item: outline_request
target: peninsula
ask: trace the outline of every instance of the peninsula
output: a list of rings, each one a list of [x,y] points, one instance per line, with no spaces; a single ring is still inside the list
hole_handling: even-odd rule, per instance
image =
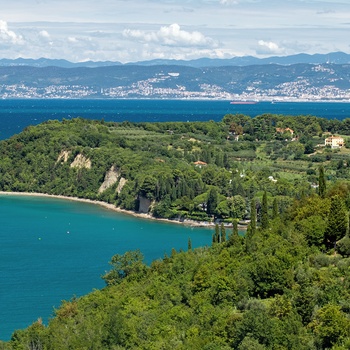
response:
[[[0,347],[7,350],[28,349],[189,349],[193,350],[212,349],[347,349],[350,342],[349,293],[350,240],[349,234],[350,184],[349,119],[338,121],[306,116],[292,117],[268,114],[252,118],[241,114],[224,116],[220,122],[119,123],[78,119],[48,122],[27,128],[19,134],[0,142],[0,189],[3,193],[38,193],[92,201],[106,206],[140,213],[157,218],[216,222],[212,246],[193,249],[189,241],[187,252],[173,250],[171,254],[146,266],[139,250],[114,255],[110,260],[111,268],[102,277],[107,286],[82,297],[63,302],[47,325],[39,319],[25,330],[15,330],[9,342],[0,342]],[[245,237],[238,236],[237,223],[241,220],[249,221]],[[226,229],[224,223],[232,223],[232,229]]]

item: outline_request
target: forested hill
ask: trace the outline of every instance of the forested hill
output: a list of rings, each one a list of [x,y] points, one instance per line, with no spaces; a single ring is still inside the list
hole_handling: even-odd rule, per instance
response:
[[[350,249],[349,226],[350,190],[349,172],[350,154],[347,146],[350,133],[350,120],[339,121],[300,116],[296,117],[263,115],[252,118],[242,115],[226,115],[221,122],[165,123],[109,123],[79,119],[49,122],[30,128],[0,143],[0,189],[6,191],[26,191],[68,195],[108,201],[126,209],[149,211],[152,215],[166,218],[207,220],[233,224],[230,228],[218,224],[215,228],[212,247],[192,250],[188,241],[188,252],[175,252],[147,266],[142,262],[142,254],[137,251],[111,257],[111,271],[103,276],[107,287],[83,297],[64,302],[47,327],[39,320],[26,329],[15,331],[10,342],[0,344],[5,349],[258,349],[348,349],[350,345]],[[331,134],[342,135],[346,146],[334,149],[324,146],[324,139]],[[243,219],[249,222],[244,238],[238,235],[237,223]]]
[[[332,133],[343,135],[346,144],[350,129],[350,118],[343,121],[323,119],[309,116],[291,117],[266,114],[252,118],[242,115],[226,115],[221,122],[115,123],[79,119],[46,122],[38,126],[32,126],[8,140],[0,142],[0,191],[36,192],[79,197],[108,202],[127,210],[149,212],[156,217],[210,221],[214,217],[229,221],[249,218],[249,202],[253,197],[262,198],[262,191],[266,190],[270,199],[279,198],[281,209],[289,205],[291,198],[315,192],[314,186],[317,182],[317,175],[320,164],[325,166],[327,175],[331,180],[349,178],[349,153],[347,148],[333,149],[324,146],[324,139]]]

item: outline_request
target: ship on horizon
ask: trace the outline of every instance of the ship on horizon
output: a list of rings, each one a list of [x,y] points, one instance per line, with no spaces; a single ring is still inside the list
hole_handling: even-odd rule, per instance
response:
[[[236,101],[231,101],[230,104],[256,104],[259,102],[255,100],[234,100]]]

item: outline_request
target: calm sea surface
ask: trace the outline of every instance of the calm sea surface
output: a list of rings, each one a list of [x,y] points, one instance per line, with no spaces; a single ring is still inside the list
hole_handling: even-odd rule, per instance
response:
[[[104,287],[104,283],[100,277],[109,267],[108,262],[115,253],[121,254],[128,250],[141,249],[147,263],[169,254],[172,248],[186,250],[189,236],[194,247],[211,244],[211,230],[198,228],[192,229],[173,224],[168,224],[138,219],[89,204],[55,199],[31,197],[0,196],[0,284],[0,339],[8,340],[14,329],[26,327],[41,316],[46,323],[51,315],[54,307],[58,307],[61,301],[85,294],[96,288]],[[0,100],[0,139],[5,139],[23,130],[26,126],[38,124],[46,120],[80,117],[110,121],[194,121],[221,120],[224,115],[230,113],[242,113],[253,117],[265,113],[272,113],[288,115],[310,115],[332,119],[350,118],[350,103],[260,103],[253,105],[232,105],[227,101],[122,100]]]
[[[1,252],[0,257],[0,339],[8,340],[14,329],[24,328],[41,316],[46,323],[54,308],[60,305],[61,300],[70,300],[74,295],[79,296],[106,285],[100,276],[110,268],[108,262],[114,254],[122,254],[126,251],[140,249],[145,257],[145,263],[171,254],[171,248],[187,250],[189,236],[194,247],[210,245],[212,230],[203,228],[194,228],[137,218],[124,214],[117,213],[96,205],[64,200],[39,197],[0,195],[0,220],[1,224],[0,237]]]
[[[145,121],[149,122],[170,121],[206,121],[211,120],[220,121],[226,113],[243,113],[252,117],[265,113],[292,115],[310,115],[332,119],[339,119],[350,118],[350,103],[304,103],[300,102],[296,103],[289,102],[281,103],[260,102],[254,105],[233,105],[226,101],[200,101],[178,100],[0,100],[0,139],[5,139],[19,132],[29,125],[34,125],[50,119],[69,119],[75,117],[82,117],[92,119],[103,119],[107,121],[127,121],[136,122]]]

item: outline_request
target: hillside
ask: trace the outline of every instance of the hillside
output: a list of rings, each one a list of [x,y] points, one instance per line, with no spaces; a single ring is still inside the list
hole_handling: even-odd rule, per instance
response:
[[[242,115],[225,115],[221,122],[115,123],[78,119],[48,122],[28,128],[19,134],[0,142],[0,190],[49,193],[103,200],[128,210],[146,211],[157,217],[181,220],[186,219],[216,221],[212,246],[193,250],[189,240],[187,252],[175,252],[146,266],[139,251],[112,256],[111,270],[103,276],[106,287],[81,298],[63,302],[47,326],[39,320],[26,329],[15,331],[9,343],[0,343],[3,349],[260,349],[346,349],[350,347],[349,267],[350,151],[345,147],[333,149],[324,145],[324,140],[330,133],[343,135],[347,146],[350,133],[350,119],[340,121],[301,116],[295,117],[263,115],[252,118]],[[238,236],[237,223],[242,220],[249,222],[245,236]]]
[[[174,219],[191,219],[208,221],[213,216],[230,221],[233,217],[241,221],[250,215],[246,210],[250,199],[254,196],[262,197],[262,191],[266,190],[272,196],[279,196],[283,207],[295,196],[314,191],[311,185],[317,183],[317,172],[320,164],[325,164],[330,179],[349,179],[349,153],[347,148],[333,149],[324,147],[325,132],[336,134],[350,135],[349,118],[343,121],[329,120],[313,117],[287,117],[267,114],[252,118],[242,115],[226,115],[221,122],[118,123],[78,119],[46,122],[38,126],[27,127],[22,133],[0,143],[0,191],[36,192],[79,197],[109,202],[128,210],[150,212],[153,216]],[[208,209],[209,196],[215,205]]]
[[[146,98],[193,99],[197,98],[204,99],[248,100],[313,101],[349,101],[350,75],[350,65],[325,63],[321,64],[310,64],[302,63],[287,65],[272,64],[241,66],[196,67],[177,65],[153,65],[149,66],[135,65],[122,65],[95,67],[75,67],[67,68],[51,66],[46,67],[18,66],[0,66],[0,98]]]
[[[143,265],[138,252],[113,257],[115,271],[126,276],[100,291],[96,291],[85,297],[64,302],[46,328],[39,320],[25,330],[16,331],[5,349],[143,349],[284,349],[347,349],[349,342],[349,258],[338,255],[328,255],[306,245],[304,237],[292,225],[275,221],[269,231],[257,231],[249,241],[232,235],[228,242],[216,244],[211,248],[205,248],[187,252],[173,252],[171,256],[155,262],[149,267]]]

